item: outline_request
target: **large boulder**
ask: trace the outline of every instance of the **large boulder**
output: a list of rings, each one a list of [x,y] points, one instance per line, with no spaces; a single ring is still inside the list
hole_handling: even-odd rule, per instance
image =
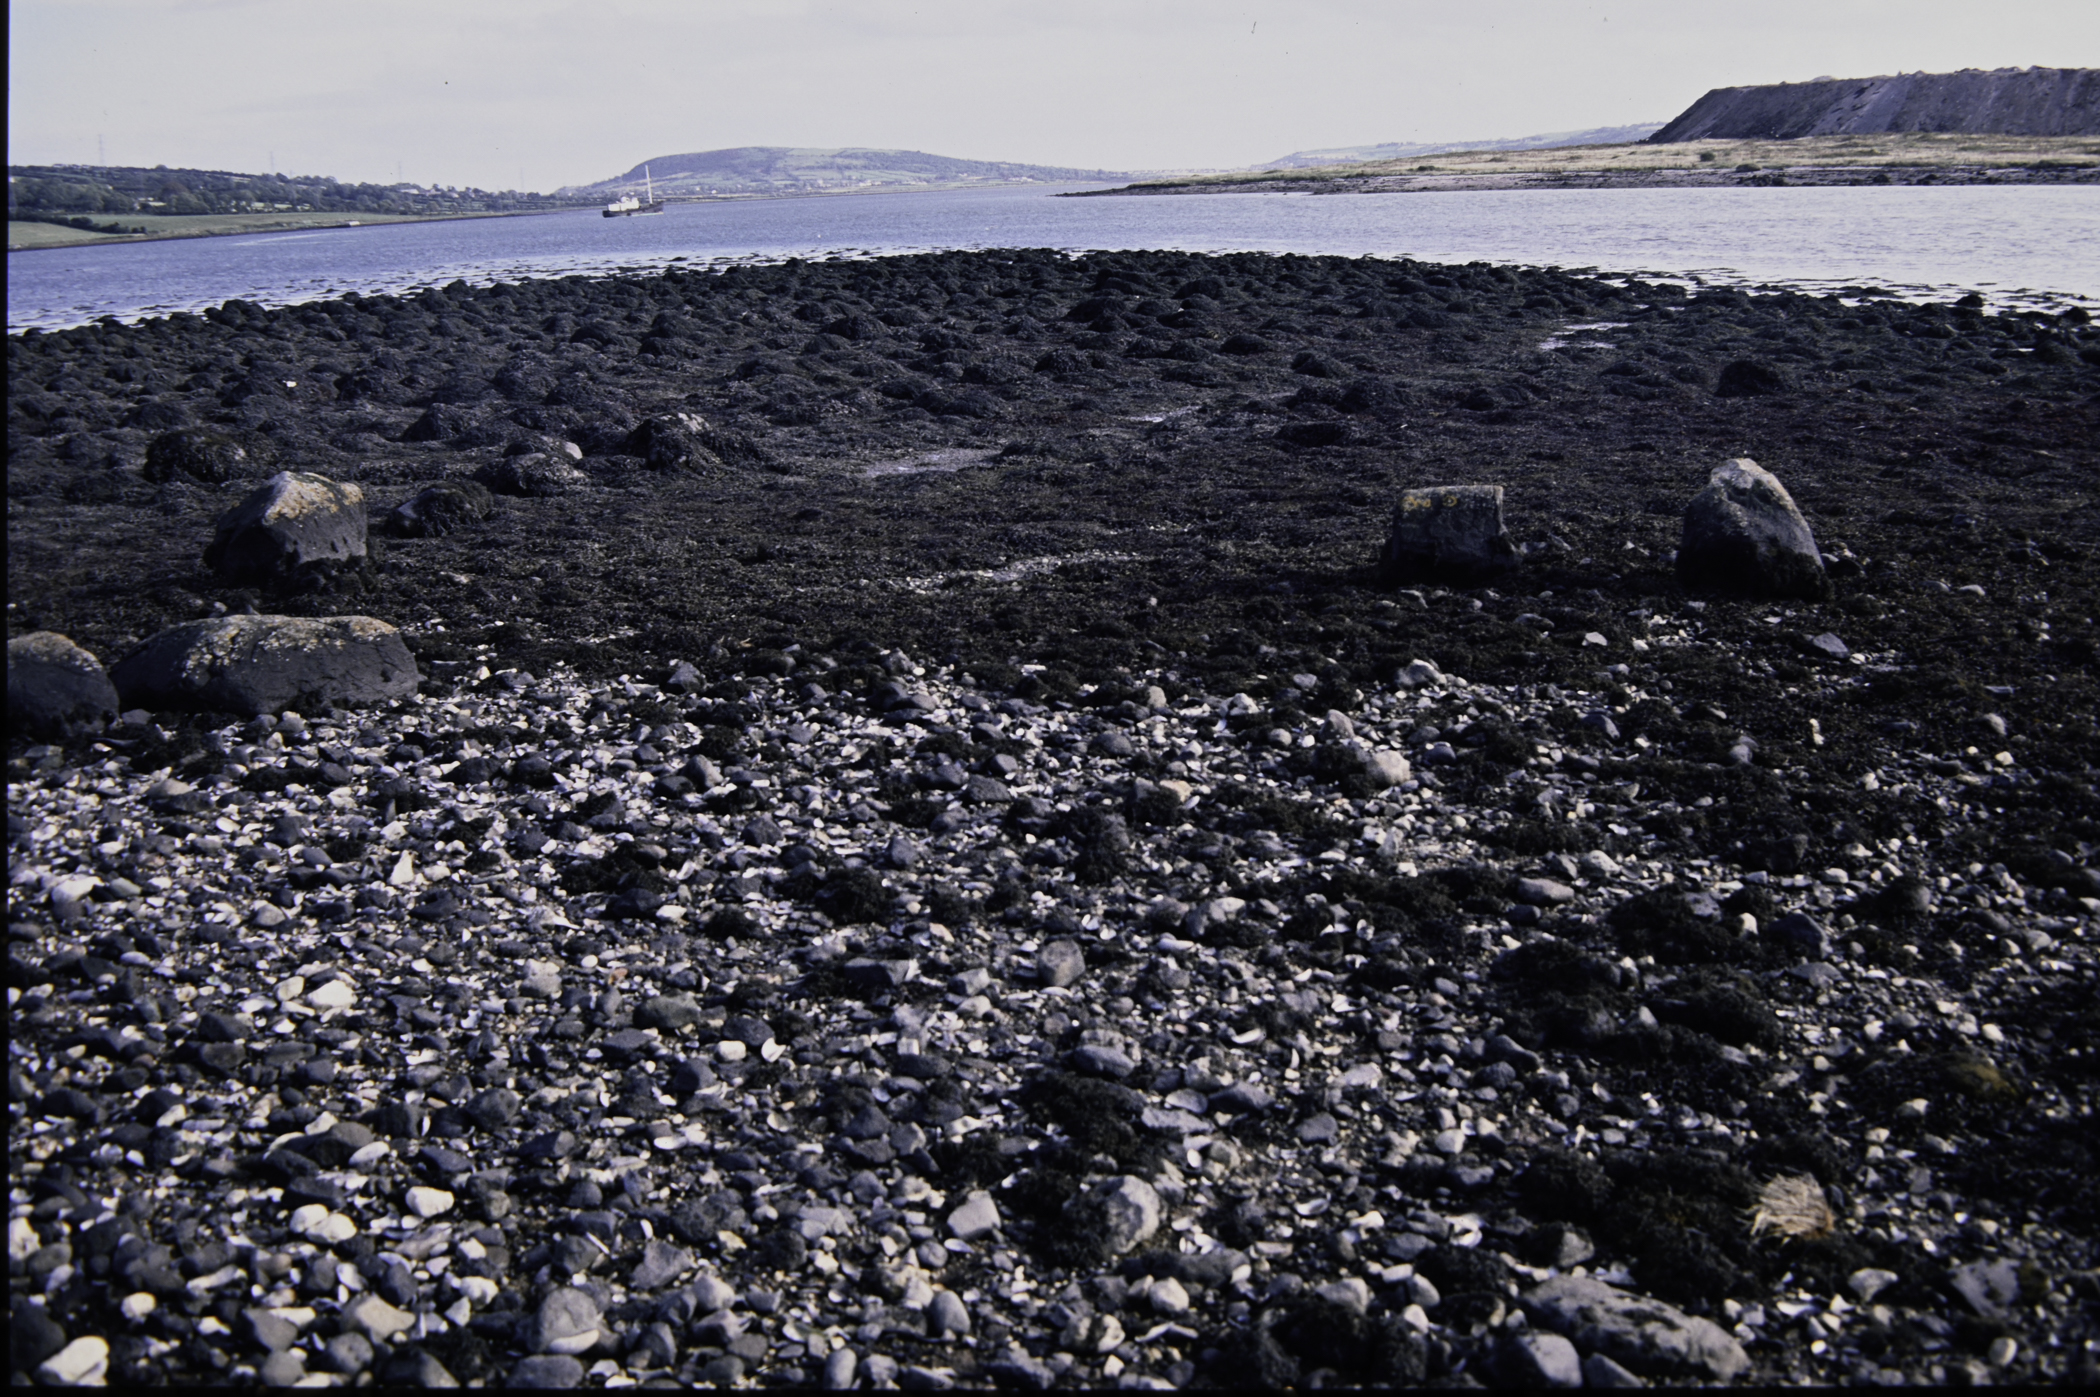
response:
[[[1729,1332],[1711,1321],[1690,1315],[1661,1301],[1627,1292],[1592,1278],[1556,1276],[1525,1293],[1521,1301],[1527,1317],[1539,1328],[1564,1335],[1580,1348],[1600,1352],[1638,1373],[1703,1382],[1729,1382],[1751,1367],[1746,1351]]]
[[[537,498],[549,498],[564,495],[589,483],[590,477],[569,460],[555,455],[536,452],[503,458],[485,465],[475,472],[474,479],[496,494]]]
[[[234,712],[248,716],[408,697],[415,692],[421,675],[398,629],[376,619],[358,616],[313,618],[257,615],[214,618],[180,625],[158,633],[117,665],[110,676],[126,704],[156,709]]]
[[[386,517],[386,530],[400,537],[441,537],[474,525],[486,519],[493,510],[489,490],[474,480],[448,480],[425,488],[397,506]]]
[[[34,632],[9,640],[7,650],[7,704],[9,728],[46,740],[60,740],[102,729],[119,710],[118,694],[96,656],[56,632]]]
[[[215,537],[203,560],[226,580],[235,583],[282,584],[326,574],[367,556],[367,521],[362,488],[309,473],[281,471],[218,519]]]
[[[249,458],[245,449],[230,438],[205,428],[190,427],[164,432],[149,443],[142,472],[145,479],[159,483],[185,477],[208,483],[220,483],[247,473]]]
[[[1714,470],[1707,487],[1686,508],[1676,570],[1681,582],[1690,589],[1746,596],[1824,599],[1831,590],[1812,531],[1782,483],[1753,461],[1740,458],[1726,461]]]
[[[1397,579],[1470,580],[1505,570],[1514,564],[1518,554],[1505,529],[1502,514],[1504,487],[1484,485],[1451,485],[1404,491],[1398,503],[1383,560],[1388,574]]]

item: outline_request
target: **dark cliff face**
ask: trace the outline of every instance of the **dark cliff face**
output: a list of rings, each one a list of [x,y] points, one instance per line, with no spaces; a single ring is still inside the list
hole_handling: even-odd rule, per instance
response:
[[[1652,144],[1707,139],[1787,139],[1810,136],[1907,132],[1982,133],[2036,136],[2100,135],[2100,69],[2026,68],[1903,75],[1714,89],[1648,139]]]

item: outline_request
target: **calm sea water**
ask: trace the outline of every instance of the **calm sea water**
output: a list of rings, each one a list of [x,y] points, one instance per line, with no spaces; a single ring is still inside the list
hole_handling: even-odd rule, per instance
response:
[[[2091,187],[1967,186],[1649,190],[1496,191],[1389,195],[1230,195],[1067,199],[1044,187],[675,204],[660,216],[606,220],[595,211],[9,253],[7,285],[9,332],[201,309],[237,296],[272,306],[356,292],[398,293],[465,278],[469,283],[746,261],[1000,247],[1290,252],[1547,265],[1750,285],[1781,284],[1823,291],[1861,285],[1917,298],[1977,290],[1997,305],[2100,302],[2100,190]]]

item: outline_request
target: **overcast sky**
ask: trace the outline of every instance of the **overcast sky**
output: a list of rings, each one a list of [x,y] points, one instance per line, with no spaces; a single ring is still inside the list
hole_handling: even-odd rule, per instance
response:
[[[1241,167],[1302,149],[1377,142],[1496,138],[1669,118],[1714,86],[1967,67],[2100,65],[2100,0],[1623,0],[1287,0],[1282,4],[1152,0],[391,0],[12,0],[9,6],[9,162],[162,164],[392,181],[546,189],[610,177],[651,156],[739,145],[896,146],[961,157],[1128,170]]]

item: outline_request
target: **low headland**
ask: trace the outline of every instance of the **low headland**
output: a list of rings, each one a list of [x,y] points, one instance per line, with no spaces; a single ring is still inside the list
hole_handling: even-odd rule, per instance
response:
[[[241,234],[255,234],[479,218],[522,216],[547,210],[511,212],[481,212],[408,215],[327,212],[217,213],[130,218],[122,217],[92,217],[87,220],[96,226],[84,229],[69,223],[11,220],[7,224],[7,251],[21,251],[115,243],[134,243]],[[116,226],[127,231],[109,231]]]
[[[1786,140],[1717,139],[1558,148],[1523,152],[1490,150],[1303,169],[1247,171],[1134,183],[1112,189],[1080,191],[1064,197],[1230,193],[1420,193],[1499,189],[1586,189],[1757,187],[1855,185],[2100,184],[2100,140],[2090,136],[2037,137],[1901,132],[1872,135],[1822,136]]]
[[[1478,263],[1030,249],[450,287],[12,336],[8,345],[10,719],[70,692],[76,725],[9,737],[12,1365],[41,1382],[890,1388],[2094,1384],[2100,1147],[2090,1116],[2100,1055],[2100,341],[2085,311],[1736,289]],[[1677,560],[1693,503],[1720,473],[1797,505],[1788,595],[1726,590]],[[1387,550],[1402,504],[1475,503],[1477,566]],[[229,688],[185,689],[198,638],[218,637]]]

